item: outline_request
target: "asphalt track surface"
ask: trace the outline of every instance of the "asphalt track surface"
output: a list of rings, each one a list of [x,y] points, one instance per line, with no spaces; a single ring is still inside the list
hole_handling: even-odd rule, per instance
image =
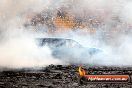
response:
[[[76,65],[50,65],[46,67],[41,67],[41,68],[36,70],[36,69],[31,68],[15,69],[5,69],[0,72],[0,88],[132,88],[132,81],[131,81],[127,83],[103,83],[105,82],[96,83],[92,82],[94,83],[87,82],[81,85],[80,83],[79,85],[79,79],[80,77],[78,71],[78,66]],[[132,68],[130,67],[122,67],[124,68],[119,67],[115,67],[97,66],[92,67],[84,66],[83,66],[87,72],[87,74],[126,74],[131,76],[132,72]]]

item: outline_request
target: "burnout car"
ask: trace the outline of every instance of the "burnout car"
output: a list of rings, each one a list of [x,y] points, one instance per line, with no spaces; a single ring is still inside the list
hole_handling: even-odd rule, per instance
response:
[[[36,38],[38,46],[41,47],[45,47],[45,46],[50,48],[51,52],[52,52],[52,56],[59,59],[62,59],[68,62],[74,63],[78,63],[79,61],[79,63],[83,60],[87,60],[87,61],[95,55],[100,54],[98,53],[102,52],[101,50],[96,48],[92,48],[84,47],[77,42],[71,39],[57,38]]]

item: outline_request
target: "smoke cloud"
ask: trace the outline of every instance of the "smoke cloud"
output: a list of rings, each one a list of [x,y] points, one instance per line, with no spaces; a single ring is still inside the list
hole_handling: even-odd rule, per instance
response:
[[[50,49],[47,47],[45,47],[41,48],[36,45],[35,39],[35,35],[39,35],[26,31],[27,29],[26,30],[23,26],[25,21],[26,22],[28,20],[26,16],[31,15],[33,12],[34,14],[39,12],[46,8],[50,4],[50,0],[28,0],[21,1],[13,0],[1,0],[0,3],[1,8],[0,9],[0,35],[1,33],[0,40],[1,40],[0,43],[0,66],[3,67],[13,67],[18,68],[25,67],[44,66],[51,64],[63,64],[63,62],[59,60],[52,57]],[[41,35],[40,33],[39,36]],[[44,34],[43,36],[45,36]]]
[[[131,53],[132,49],[131,45],[132,43],[131,35],[132,23],[131,25],[132,19],[132,1],[130,0],[75,0],[25,0],[21,1],[15,0],[1,0],[0,3],[0,66],[9,67],[26,67],[43,66],[51,64],[67,64],[65,58],[64,59],[60,59],[56,58],[51,55],[51,50],[47,47],[45,47],[41,48],[37,46],[34,40],[37,37],[58,37],[69,38],[75,40],[85,47],[93,47],[101,49],[104,53],[100,55],[96,55],[92,58],[77,60],[76,59],[68,60],[69,62],[70,63],[74,61],[80,64],[82,63],[96,65],[96,64],[103,65],[115,65],[120,66],[127,65],[131,65],[132,61],[132,57]],[[56,34],[52,35],[45,32],[46,33],[42,33],[35,31],[31,31],[36,28],[26,28],[24,27],[24,23],[25,23],[32,19],[32,17],[36,15],[36,14],[46,10],[53,11],[53,12],[60,9],[61,7],[65,7],[70,14],[74,14],[75,17],[82,20],[94,20],[93,23],[98,23],[98,26],[89,26],[97,31],[93,34],[86,33],[85,35],[81,35],[82,31],[83,33],[86,32],[79,29],[76,30],[78,31],[68,31],[64,33]],[[44,29],[48,30],[48,28],[44,26]],[[86,29],[88,28],[83,28]]]

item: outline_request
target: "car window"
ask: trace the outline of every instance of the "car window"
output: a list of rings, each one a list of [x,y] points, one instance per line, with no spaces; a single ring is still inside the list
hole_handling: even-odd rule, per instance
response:
[[[39,39],[39,41],[38,41],[40,46],[47,46],[52,48],[55,47],[65,47],[72,48],[77,47],[79,47],[77,48],[82,47],[79,43],[73,40],[69,39],[64,39],[50,38],[45,38],[43,39]]]

